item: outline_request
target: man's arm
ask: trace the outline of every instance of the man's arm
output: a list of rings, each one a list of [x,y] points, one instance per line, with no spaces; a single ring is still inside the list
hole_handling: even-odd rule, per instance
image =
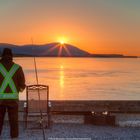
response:
[[[26,87],[25,82],[25,78],[24,73],[22,69],[22,67],[20,67],[18,73],[18,87],[20,92],[22,92],[25,88]]]

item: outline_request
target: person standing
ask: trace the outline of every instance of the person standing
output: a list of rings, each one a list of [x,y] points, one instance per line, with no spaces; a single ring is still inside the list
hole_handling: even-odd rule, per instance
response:
[[[19,92],[22,92],[25,88],[25,79],[22,67],[17,64],[13,62],[13,57],[12,50],[9,48],[4,48],[0,62],[0,134],[1,136],[4,121],[4,117],[7,109],[10,126],[10,132],[11,138],[17,138],[19,134],[18,125],[18,108]]]

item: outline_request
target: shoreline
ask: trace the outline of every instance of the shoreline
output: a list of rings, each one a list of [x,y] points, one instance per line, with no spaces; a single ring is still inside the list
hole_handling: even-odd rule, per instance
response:
[[[116,59],[119,58],[134,58],[132,59],[136,58],[134,59],[139,58],[140,58],[139,56],[129,56],[117,57],[113,57],[107,56],[109,57],[95,56],[96,57],[92,56],[34,56],[22,55],[24,56],[20,55],[22,56],[14,56],[15,58],[18,57],[39,57],[43,58],[41,57],[48,58],[109,58],[107,59],[111,58],[109,59],[113,58],[111,59],[116,58]]]

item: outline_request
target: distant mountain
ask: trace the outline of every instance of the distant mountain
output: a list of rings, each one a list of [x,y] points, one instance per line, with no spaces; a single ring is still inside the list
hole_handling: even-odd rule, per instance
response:
[[[68,44],[60,45],[62,44],[55,42],[57,43],[53,43],[41,45],[30,45],[32,44],[26,45],[22,45],[22,46],[10,44],[2,43],[0,43],[0,52],[2,52],[3,48],[11,48],[13,52],[14,55],[19,56],[52,56],[56,57],[54,56],[69,57],[85,57],[90,56],[90,53],[87,52],[76,47],[72,45]]]
[[[0,43],[0,55],[4,47],[5,48],[11,48],[13,52],[14,56],[31,56],[46,57],[44,56],[53,57],[58,57],[56,56],[65,57],[90,57],[107,58],[139,58],[136,56],[125,56],[121,54],[91,54],[72,45],[68,44],[61,45],[60,43],[56,42],[54,43],[52,43],[40,45],[30,45],[32,44],[26,45],[17,45],[2,43]]]

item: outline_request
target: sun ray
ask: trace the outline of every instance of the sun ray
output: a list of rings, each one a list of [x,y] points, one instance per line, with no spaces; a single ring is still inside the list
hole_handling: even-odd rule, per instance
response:
[[[58,56],[61,56],[62,54],[62,50],[63,48],[61,44],[60,43],[58,54]]]
[[[68,48],[64,45],[64,48],[66,52],[70,57],[71,55],[71,54]]]
[[[59,47],[59,44],[54,45],[52,48],[51,47],[48,51],[48,52],[52,52],[54,50]]]
[[[70,55],[71,57],[71,54],[68,48],[64,42],[63,40],[62,42],[60,42],[49,49],[47,52],[48,53],[52,52],[56,49],[58,49],[58,56],[62,56],[63,49],[69,57]]]

